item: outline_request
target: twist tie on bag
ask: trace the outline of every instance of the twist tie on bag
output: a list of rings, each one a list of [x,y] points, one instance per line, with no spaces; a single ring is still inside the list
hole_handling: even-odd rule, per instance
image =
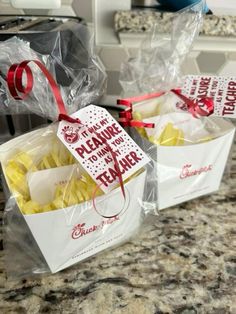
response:
[[[67,114],[64,102],[61,95],[60,90],[56,82],[45,66],[41,62],[37,60],[24,60],[22,63],[16,64],[11,65],[8,71],[7,76],[7,83],[10,93],[14,99],[18,100],[22,100],[26,98],[33,89],[33,74],[31,68],[27,65],[31,62],[37,65],[43,73],[47,79],[51,88],[56,101],[59,113],[58,118],[59,121],[64,120],[70,123],[76,123],[82,126],[84,126],[79,119],[75,119],[71,117]],[[126,199],[125,193],[124,184],[116,155],[108,143],[105,140],[104,143],[112,156],[117,173],[119,182],[124,200]],[[113,218],[119,215],[123,211],[123,207],[116,215],[108,216],[100,214],[96,207],[95,201],[96,193],[99,188],[98,185],[93,194],[93,198],[92,200],[93,206],[97,213],[104,218]],[[24,72],[26,75],[26,87],[23,83],[23,78]],[[95,136],[99,133],[94,132]]]
[[[117,100],[117,104],[127,106],[125,107],[129,108],[119,113],[119,123],[124,127],[131,127],[150,128],[154,128],[156,124],[152,123],[146,123],[142,121],[138,121],[133,119],[133,103],[142,101],[154,98],[159,97],[165,94],[167,92],[158,92],[160,93],[155,93],[143,95],[135,97],[120,99]],[[195,118],[199,118],[199,116],[207,116],[211,115],[214,111],[214,103],[212,98],[208,97],[203,98],[200,100],[192,100],[182,94],[180,89],[172,89],[171,91],[185,103],[187,107],[187,111],[191,113]],[[184,110],[186,108],[180,108]]]

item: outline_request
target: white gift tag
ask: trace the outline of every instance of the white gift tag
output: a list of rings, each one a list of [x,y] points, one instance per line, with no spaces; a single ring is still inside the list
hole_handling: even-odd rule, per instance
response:
[[[110,147],[115,154],[121,171],[123,180],[129,177],[150,161],[146,155],[117,122],[108,112],[109,111],[97,106],[91,105],[80,110],[71,116],[74,118],[78,118],[82,124],[70,123],[66,121],[60,121],[57,135],[62,142],[74,156],[105,193],[107,193],[113,189],[119,182],[115,163],[109,148]]]
[[[236,77],[207,76],[189,75],[191,76],[185,76],[184,81],[184,86],[181,92],[186,96],[190,98],[196,98],[199,100],[204,97],[210,97],[214,99],[214,116],[221,116],[227,118],[236,118]]]
[[[49,169],[32,172],[28,174],[28,184],[30,192],[31,199],[36,202],[42,205],[45,205],[53,201],[55,196],[55,190],[58,185],[63,185],[67,182],[73,177],[80,177],[80,172],[79,165],[68,165],[70,166],[65,166]]]

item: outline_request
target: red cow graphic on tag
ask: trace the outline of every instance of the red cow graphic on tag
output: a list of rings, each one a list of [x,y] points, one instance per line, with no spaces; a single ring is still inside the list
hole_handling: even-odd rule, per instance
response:
[[[65,141],[70,144],[76,143],[79,139],[78,129],[74,129],[74,128],[70,126],[66,126],[62,129],[62,133],[64,136]]]

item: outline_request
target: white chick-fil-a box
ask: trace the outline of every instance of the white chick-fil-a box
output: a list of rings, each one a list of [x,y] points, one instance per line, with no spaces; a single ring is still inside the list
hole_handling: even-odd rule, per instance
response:
[[[78,154],[83,162],[67,166],[51,168],[45,170],[29,171],[27,178],[32,201],[46,203],[52,199],[56,185],[68,180],[73,176],[79,176],[90,171],[99,183],[101,189],[99,172],[104,172],[105,166],[113,170],[114,164],[110,156],[110,151],[106,151],[102,142],[102,136],[107,137],[108,142],[110,138],[110,146],[116,147],[117,160],[126,180],[124,186],[125,195],[123,195],[115,174],[112,180],[113,190],[108,189],[109,184],[104,185],[105,194],[79,204],[48,211],[29,214],[22,214],[52,273],[57,272],[89,257],[103,250],[123,242],[132,236],[142,223],[143,213],[141,201],[145,183],[146,173],[143,167],[149,160],[137,145],[126,133],[116,121],[103,109],[97,109],[90,106],[82,110],[81,118],[83,125],[89,136],[81,136],[80,132],[76,133],[72,130],[77,130],[75,124],[66,129],[62,126],[65,132],[59,133],[67,139],[69,147],[74,143],[78,149]],[[19,151],[30,152],[32,159],[35,163],[51,150],[57,138],[58,123],[20,136],[0,146],[0,160],[4,175],[9,189],[12,194],[11,200],[18,196],[11,189],[11,184],[6,173],[6,166]],[[87,115],[88,109],[90,117],[99,113],[103,114],[105,132],[99,125],[99,119],[92,119],[94,123],[88,124],[90,119]],[[85,165],[87,157],[96,156],[97,160],[100,154],[103,158],[94,167],[89,167],[95,161],[92,160],[89,165]],[[99,135],[100,141],[93,140]],[[15,200],[12,210],[14,210],[17,201]],[[21,209],[20,203],[16,208]],[[97,126],[96,134],[93,132]],[[115,188],[114,182],[117,184]]]
[[[141,113],[142,118],[144,122],[155,124],[155,128],[145,128],[148,137],[157,138],[159,137],[167,124],[171,123],[174,128],[181,130],[184,138],[182,145],[164,146],[151,143],[148,139],[141,136],[132,128],[132,136],[139,145],[153,161],[153,167],[149,167],[147,178],[152,184],[148,189],[156,189],[151,192],[145,191],[144,195],[146,204],[150,203],[154,203],[159,210],[170,207],[213,192],[218,190],[220,185],[221,181],[234,137],[235,129],[233,125],[225,119],[215,116],[199,118],[195,118],[189,113],[179,110],[172,112],[178,101],[175,95],[171,94],[156,98],[144,101],[133,105],[133,111]]]
[[[145,177],[145,171],[125,184],[125,201],[119,188],[118,188],[106,195],[95,198],[98,207],[103,209],[103,213],[110,215],[112,210],[118,204],[123,209],[121,214],[112,218],[104,218],[97,213],[94,209],[91,201],[69,207],[43,213],[23,215],[50,269],[53,273],[57,272],[108,248],[123,242],[131,237],[142,223],[142,211],[139,199],[143,192]]]

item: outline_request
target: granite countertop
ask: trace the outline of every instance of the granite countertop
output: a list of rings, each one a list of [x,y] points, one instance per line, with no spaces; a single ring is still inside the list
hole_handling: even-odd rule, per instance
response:
[[[233,162],[230,177],[225,178],[220,191],[210,196],[203,197],[175,207],[162,211],[159,216],[149,218],[149,223],[145,224],[139,235],[129,242],[115,249],[108,251],[56,274],[44,276],[40,278],[25,278],[12,281],[6,280],[3,259],[4,253],[1,240],[0,273],[0,312],[4,314],[13,313],[54,313],[117,314],[122,313],[129,314],[209,314],[219,314],[236,313],[236,205],[236,146],[234,143]],[[0,208],[4,207],[3,193],[0,191]]]
[[[171,31],[172,21],[173,17],[176,16],[176,13],[153,11],[155,10],[133,10],[129,11],[119,11],[115,14],[114,21],[115,32],[141,33],[150,31],[154,23],[158,21],[158,25],[160,33],[168,33]],[[203,25],[200,32],[200,35],[213,36],[225,36],[232,37],[236,36],[236,16],[217,16],[209,14],[204,16]]]

